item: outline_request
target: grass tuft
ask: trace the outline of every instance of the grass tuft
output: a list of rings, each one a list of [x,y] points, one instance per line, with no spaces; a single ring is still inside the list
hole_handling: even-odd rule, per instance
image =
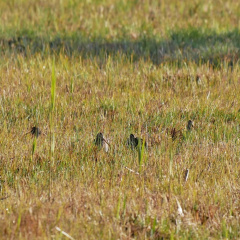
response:
[[[190,2],[173,0],[151,1],[74,0],[56,1],[31,0],[14,1],[1,0],[0,5],[1,12],[0,19],[0,171],[0,235],[3,239],[47,239],[51,238],[86,239],[195,239],[221,238],[240,239],[239,217],[240,213],[239,202],[240,143],[239,138],[240,123],[239,66],[240,32],[238,19],[240,6],[239,1],[199,0]],[[102,132],[109,142],[110,148],[108,152],[95,148],[94,139],[97,132]],[[136,149],[127,148],[126,143],[131,132],[146,137]],[[42,134],[32,139],[26,132],[30,125],[40,127]],[[194,124],[192,128],[186,127],[190,118]]]

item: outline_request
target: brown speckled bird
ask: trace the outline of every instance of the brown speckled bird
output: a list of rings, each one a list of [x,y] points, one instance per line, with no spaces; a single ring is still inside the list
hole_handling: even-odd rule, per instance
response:
[[[95,140],[94,141],[95,145],[99,148],[102,149],[100,148],[104,148],[105,152],[108,152],[110,144],[109,146],[109,144],[104,138],[102,133],[100,133],[102,132],[98,133]]]
[[[187,130],[190,131],[192,130],[193,126],[193,121],[192,120],[188,120],[187,126]]]
[[[143,139],[136,137],[132,134],[130,134],[130,136],[127,140],[127,145],[133,149],[138,147],[139,143],[141,148],[143,141]],[[145,141],[144,145],[146,149],[147,147],[147,143]]]
[[[40,134],[41,136],[41,131],[38,127],[34,126],[35,127],[32,127],[30,131],[25,134],[26,136],[26,134],[30,134],[31,132],[31,135],[37,137],[38,138]]]

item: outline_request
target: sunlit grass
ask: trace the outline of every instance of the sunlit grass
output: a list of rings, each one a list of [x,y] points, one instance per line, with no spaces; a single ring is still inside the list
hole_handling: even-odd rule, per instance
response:
[[[1,1],[0,8],[4,10],[1,16],[1,37],[2,57],[0,61],[0,214],[0,237],[18,239],[48,239],[52,238],[97,239],[174,239],[239,238],[239,166],[240,151],[239,132],[240,110],[238,49],[239,45],[239,25],[236,17],[239,11],[238,1],[226,2],[196,1],[192,3],[156,1],[33,1],[23,0],[19,1]],[[99,131],[109,140],[110,149],[107,153],[95,147],[94,140]],[[144,140],[136,149],[127,148],[127,140],[131,132]],[[43,133],[37,138],[25,133],[36,124]],[[189,119],[193,120],[194,128],[189,132],[186,127]],[[187,182],[184,176],[187,168],[189,172]]]

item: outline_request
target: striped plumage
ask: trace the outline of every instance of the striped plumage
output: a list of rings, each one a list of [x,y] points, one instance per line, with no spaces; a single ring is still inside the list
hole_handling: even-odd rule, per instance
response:
[[[34,126],[33,128],[32,126],[30,133],[34,136],[38,137],[41,133],[41,131],[38,127]]]
[[[191,131],[191,130],[193,126],[193,121],[192,120],[188,120],[187,126],[187,130],[190,131]]]
[[[102,132],[98,133],[95,140],[94,141],[95,145],[99,148],[101,148],[99,149],[103,148],[105,152],[108,152],[109,148],[109,144],[104,138],[102,133],[100,133]]]
[[[133,149],[138,147],[139,143],[141,148],[143,141],[143,139],[136,137],[132,134],[130,134],[130,136],[127,141],[127,145]],[[147,145],[146,140],[144,144],[145,148],[147,148]]]

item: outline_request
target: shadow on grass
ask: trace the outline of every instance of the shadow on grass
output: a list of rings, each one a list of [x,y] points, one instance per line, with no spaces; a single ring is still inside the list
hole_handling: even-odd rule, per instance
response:
[[[180,65],[184,62],[192,61],[198,64],[208,63],[214,67],[220,66],[224,60],[232,66],[238,62],[240,45],[240,32],[236,30],[229,32],[219,34],[215,32],[204,33],[196,29],[190,29],[173,32],[168,39],[157,40],[150,37],[143,37],[139,39],[125,39],[117,41],[110,41],[100,38],[91,41],[83,38],[80,34],[76,33],[70,36],[58,37],[51,39],[47,37],[39,37],[26,33],[10,38],[0,38],[0,45],[3,53],[10,53],[23,54],[27,57],[39,53],[43,55],[64,53],[69,56],[81,56],[84,58],[95,58],[101,62],[106,60],[109,55],[114,56],[123,55],[130,58],[134,61],[142,59],[151,61],[157,65],[163,63],[171,63]]]

